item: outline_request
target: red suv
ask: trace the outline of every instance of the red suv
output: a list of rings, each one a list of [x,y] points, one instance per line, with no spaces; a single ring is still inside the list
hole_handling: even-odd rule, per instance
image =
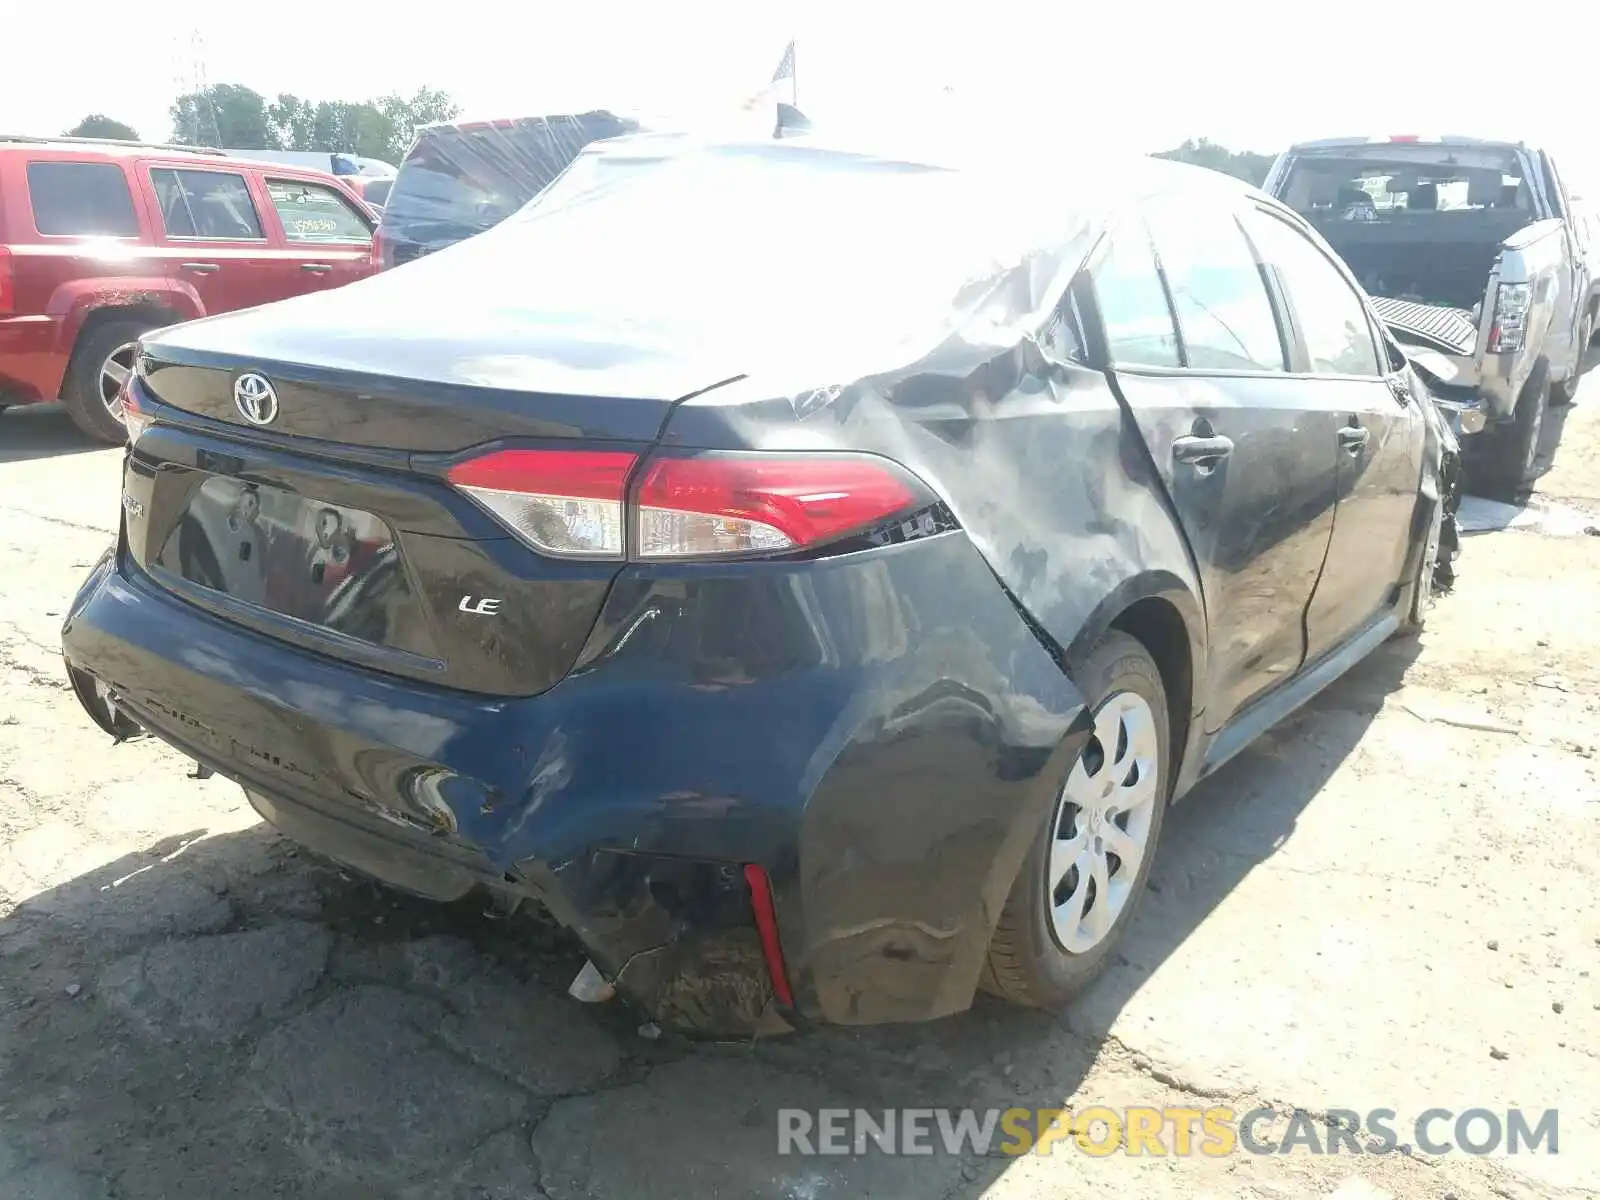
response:
[[[122,441],[117,396],[140,336],[152,328],[338,286],[371,273],[372,213],[345,183],[330,173],[240,160],[205,151],[130,143],[0,136],[0,407],[61,398],[78,427],[103,441]]]

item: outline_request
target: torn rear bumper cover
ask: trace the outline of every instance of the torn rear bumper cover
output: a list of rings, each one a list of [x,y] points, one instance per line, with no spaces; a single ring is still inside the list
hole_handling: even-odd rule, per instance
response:
[[[482,887],[538,898],[583,941],[595,964],[663,1024],[719,1035],[745,1034],[783,1015],[845,1023],[925,1020],[970,1005],[994,922],[1030,841],[1091,727],[1078,692],[1039,643],[963,533],[814,562],[739,564],[656,580],[642,567],[623,572],[572,675],[542,694],[518,699],[467,694],[353,668],[228,624],[161,590],[124,555],[109,556],[87,579],[64,623],[63,646],[75,683],[98,684],[122,712],[183,753],[241,783],[260,814],[290,837],[393,885],[442,900]],[[755,864],[768,880],[784,974],[776,990],[745,869]]]

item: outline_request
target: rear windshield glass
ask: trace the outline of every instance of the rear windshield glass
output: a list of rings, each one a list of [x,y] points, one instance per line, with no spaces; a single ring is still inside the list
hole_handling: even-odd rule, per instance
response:
[[[427,131],[405,161],[385,200],[385,229],[418,242],[449,242],[489,228],[511,215],[552,181],[589,142],[627,132],[632,124],[604,112],[571,117],[541,118],[467,129],[444,127]]]
[[[1301,215],[1375,221],[1381,216],[1492,210],[1532,212],[1534,203],[1516,152],[1508,147],[1399,144],[1353,147],[1335,152],[1310,152],[1296,158],[1277,194]]]
[[[140,232],[126,178],[121,166],[110,163],[32,162],[27,165],[28,184],[35,226],[41,235],[133,237]]]

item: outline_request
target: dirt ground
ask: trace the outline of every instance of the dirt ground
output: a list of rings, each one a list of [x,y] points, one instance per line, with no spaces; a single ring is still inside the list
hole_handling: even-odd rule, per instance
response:
[[[1597,1195],[1600,1174],[1600,537],[1514,528],[1467,538],[1456,592],[1441,601],[1421,643],[1388,645],[1190,798],[1169,819],[1147,902],[1115,966],[1066,1017],[1021,1012],[981,999],[970,1014],[923,1027],[813,1033],[751,1045],[707,1045],[641,1036],[637,1012],[569,1001],[564,988],[582,961],[568,940],[532,916],[493,921],[469,903],[440,909],[353,878],[273,835],[225,780],[192,781],[180,756],[149,740],[114,748],[81,714],[62,677],[57,634],[67,598],[113,534],[119,455],[84,447],[57,410],[11,412],[0,420],[0,1190],[5,1200],[145,1200],[234,1196],[668,1200],[690,1197],[993,1197],[1056,1200],[1087,1194],[1201,1197],[1529,1197]],[[1125,1156],[1092,1157],[1067,1146],[1047,1156],[779,1157],[778,1108],[1159,1105],[1308,1111],[1394,1109],[1402,1136],[1425,1109],[1559,1110],[1559,1154]],[[1600,518],[1600,384],[1591,384],[1568,420],[1544,496]]]

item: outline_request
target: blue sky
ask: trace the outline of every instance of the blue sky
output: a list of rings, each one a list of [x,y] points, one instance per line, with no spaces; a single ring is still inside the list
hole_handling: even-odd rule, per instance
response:
[[[359,99],[427,84],[450,90],[470,113],[494,115],[598,104],[692,112],[758,88],[774,67],[791,32],[798,38],[801,107],[822,120],[889,118],[906,108],[947,111],[976,128],[1073,147],[1102,140],[1149,151],[1201,134],[1237,148],[1275,149],[1291,139],[1346,133],[1445,132],[1519,136],[1587,156],[1586,127],[1600,111],[1584,57],[1566,69],[1519,71],[1502,44],[1515,36],[1502,5],[1456,0],[1447,19],[1409,6],[1321,7],[1249,0],[1071,5],[1055,0],[993,0],[945,5],[887,0],[810,0],[801,6],[750,0],[611,1],[603,5],[454,4],[405,6],[178,6],[184,17],[159,24],[151,7],[132,8],[123,0],[76,0],[69,32],[60,27],[61,3],[19,6],[5,17],[9,52],[0,94],[0,131],[55,133],[90,111],[105,111],[153,138],[167,137],[169,99],[194,81],[196,36],[209,82],[241,82],[271,96],[283,90],[315,99]]]

